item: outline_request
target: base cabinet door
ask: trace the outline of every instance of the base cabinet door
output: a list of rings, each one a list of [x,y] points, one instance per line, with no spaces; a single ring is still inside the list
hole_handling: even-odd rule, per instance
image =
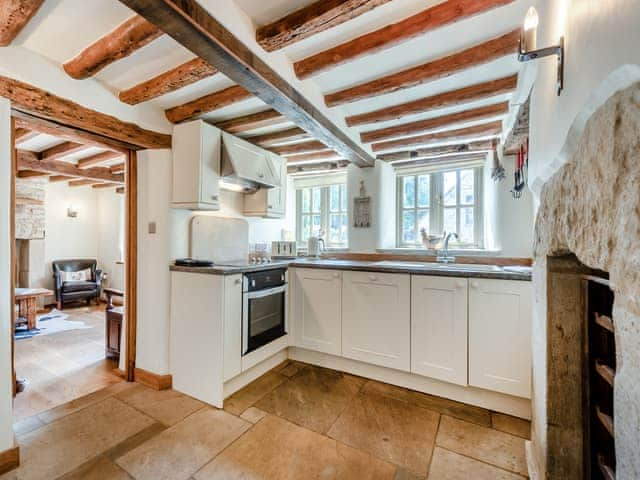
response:
[[[411,299],[411,372],[428,377],[465,386],[467,385],[467,279],[461,278],[426,276],[412,276],[411,285],[412,292]]]
[[[531,283],[522,281],[493,280],[483,279],[469,279],[469,385],[521,397],[530,398],[531,390]]]
[[[410,371],[410,275],[360,272],[343,272],[342,319],[342,348],[344,357],[404,371]]]
[[[342,272],[330,270],[316,269],[294,269],[293,302],[294,336],[296,346],[333,355],[342,355],[341,337],[342,318],[341,313]]]

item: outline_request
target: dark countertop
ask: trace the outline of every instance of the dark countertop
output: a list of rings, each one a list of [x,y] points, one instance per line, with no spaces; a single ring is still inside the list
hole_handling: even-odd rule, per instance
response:
[[[478,266],[473,264],[456,264],[452,265],[417,262],[387,261],[378,262],[346,260],[300,258],[298,259],[274,262],[269,264],[262,264],[247,266],[186,267],[170,266],[171,271],[220,275],[227,275],[286,267],[313,268],[388,273],[394,273],[439,276],[531,281],[531,268],[516,267],[517,271],[509,270],[510,267],[495,267],[492,271],[480,270]]]

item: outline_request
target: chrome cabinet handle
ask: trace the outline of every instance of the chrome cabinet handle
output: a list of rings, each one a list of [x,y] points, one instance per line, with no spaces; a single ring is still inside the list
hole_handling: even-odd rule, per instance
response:
[[[465,283],[462,281],[460,281],[456,283],[456,288],[460,289],[464,287]]]
[[[241,284],[242,282],[242,280],[240,279],[236,279],[234,283],[237,285]]]
[[[264,176],[264,173],[260,172],[259,174],[258,172],[258,177],[260,178],[264,178],[265,174]]]
[[[370,275],[369,278],[372,281],[377,281],[378,279],[378,277],[374,275]]]
[[[479,283],[474,281],[474,282],[471,283],[471,287],[475,289],[477,289],[479,287]]]
[[[340,274],[336,272],[334,274],[333,272],[333,277],[335,278],[339,278],[340,276]]]
[[[212,200],[217,200],[219,199],[219,195],[213,195],[211,196]]]

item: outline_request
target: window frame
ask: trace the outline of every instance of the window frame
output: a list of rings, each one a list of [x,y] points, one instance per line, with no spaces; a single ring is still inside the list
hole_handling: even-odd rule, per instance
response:
[[[483,189],[484,167],[475,165],[451,166],[437,169],[411,170],[404,172],[398,170],[396,182],[396,248],[419,248],[423,246],[420,235],[418,221],[418,211],[429,209],[429,231],[443,232],[444,214],[445,209],[455,208],[457,212],[456,218],[457,222],[456,232],[460,230],[460,208],[474,207],[474,243],[450,242],[454,248],[469,249],[484,249],[484,226]],[[461,192],[460,183],[460,170],[474,170],[474,204],[460,204],[460,198]],[[457,172],[456,206],[445,206],[443,198],[444,182],[444,174],[453,171]],[[416,220],[415,227],[416,243],[407,243],[402,241],[403,212],[414,211]],[[418,185],[418,177],[423,175],[430,175],[430,200],[429,207],[418,207],[417,203]],[[414,206],[406,209],[403,204],[403,182],[406,177],[415,177],[414,200]]]
[[[301,186],[296,188],[296,241],[298,249],[306,249],[308,245],[307,239],[302,239],[302,218],[306,215],[310,216],[314,215],[312,202],[314,197],[311,195],[310,213],[305,213],[302,210],[302,200],[303,190],[312,190],[315,188],[321,189],[320,214],[320,227],[325,233],[324,240],[326,249],[347,249],[349,244],[348,233],[349,212],[348,211],[349,206],[346,181],[337,181],[328,183],[321,183],[317,185],[309,185]],[[331,213],[344,214],[347,216],[347,237],[346,242],[330,242],[330,236],[329,221]],[[339,210],[336,212],[330,212],[330,188],[335,185],[345,187],[339,189]],[[342,208],[343,204],[347,207],[343,210]]]

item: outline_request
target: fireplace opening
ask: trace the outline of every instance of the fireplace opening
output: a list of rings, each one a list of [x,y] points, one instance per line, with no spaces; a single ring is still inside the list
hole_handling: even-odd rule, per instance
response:
[[[585,319],[584,370],[585,374],[583,383],[584,407],[584,458],[585,478],[611,480],[615,479],[616,458],[615,454],[614,413],[614,381],[616,369],[616,350],[613,315],[614,292],[610,289],[607,273],[592,275],[584,275],[583,282]]]

